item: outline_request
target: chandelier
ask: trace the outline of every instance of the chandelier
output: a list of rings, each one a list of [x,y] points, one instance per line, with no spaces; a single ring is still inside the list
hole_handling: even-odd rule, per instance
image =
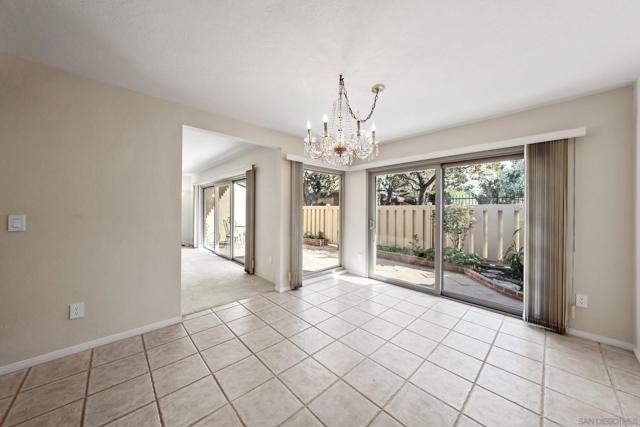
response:
[[[379,94],[384,90],[385,86],[381,84],[374,85],[371,90],[375,95],[370,111],[366,117],[360,118],[354,112],[350,104],[343,76],[339,76],[339,84],[338,99],[334,101],[332,118],[330,128],[327,115],[323,115],[323,129],[322,134],[318,139],[312,135],[311,123],[307,121],[307,135],[304,141],[305,155],[312,159],[320,159],[327,164],[335,166],[347,166],[352,164],[354,159],[371,160],[378,155],[378,141],[376,137],[375,123],[367,130],[364,125],[372,116],[376,106]]]

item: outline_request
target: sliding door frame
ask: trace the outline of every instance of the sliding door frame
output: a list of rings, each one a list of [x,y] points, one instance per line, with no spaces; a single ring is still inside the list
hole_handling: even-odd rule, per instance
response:
[[[513,313],[503,306],[486,301],[447,292],[443,287],[443,242],[442,223],[444,204],[444,169],[451,166],[514,159],[524,159],[524,146],[439,158],[423,161],[406,163],[377,168],[367,169],[368,224],[367,272],[370,278],[402,287],[427,293],[444,296],[502,312]],[[377,200],[376,177],[381,175],[425,169],[434,169],[436,174],[436,191],[435,218],[436,222],[434,247],[435,251],[434,260],[435,283],[433,288],[423,285],[417,285],[409,282],[393,279],[375,274],[377,244],[376,240],[377,228]],[[527,245],[525,240],[522,245]]]
[[[339,190],[340,192],[339,201],[340,205],[339,224],[339,237],[338,260],[338,265],[307,273],[303,273],[303,279],[308,279],[326,274],[330,272],[342,270],[343,253],[342,255],[344,244],[344,229],[343,231],[344,219],[345,181],[345,175],[344,171],[336,170],[313,165],[303,164],[303,171],[307,170],[315,172],[340,176],[340,186]],[[304,253],[302,259],[304,266]]]

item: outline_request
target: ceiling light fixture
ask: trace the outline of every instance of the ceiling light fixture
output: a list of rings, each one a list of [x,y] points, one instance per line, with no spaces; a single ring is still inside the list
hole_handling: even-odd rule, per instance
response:
[[[335,166],[347,166],[352,164],[354,159],[371,160],[378,155],[378,146],[379,140],[376,139],[376,127],[373,123],[368,131],[364,125],[372,116],[376,106],[379,94],[386,88],[383,84],[375,84],[370,90],[375,94],[372,106],[367,116],[359,119],[351,107],[345,85],[343,75],[339,76],[339,90],[338,99],[334,101],[332,119],[330,129],[327,115],[323,115],[323,130],[321,138],[317,138],[312,135],[311,123],[307,121],[307,135],[304,141],[305,155],[312,159],[320,159],[327,164]]]

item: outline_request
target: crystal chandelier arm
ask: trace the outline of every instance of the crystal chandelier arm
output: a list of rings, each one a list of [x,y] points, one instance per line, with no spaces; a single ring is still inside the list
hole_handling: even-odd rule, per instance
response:
[[[373,103],[370,111],[366,117],[366,118],[362,119],[358,119],[351,107],[347,92],[346,87],[343,87],[343,92],[346,102],[347,107],[352,118],[357,121],[364,123],[371,118],[376,106],[380,90],[375,90],[375,95]]]

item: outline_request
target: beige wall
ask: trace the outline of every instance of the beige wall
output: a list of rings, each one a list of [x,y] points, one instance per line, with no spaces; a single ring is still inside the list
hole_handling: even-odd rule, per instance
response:
[[[635,119],[633,109],[634,95],[632,86],[480,122],[381,145],[379,160],[393,159],[472,145],[502,141],[514,138],[565,129],[587,127],[587,136],[579,139],[576,146],[576,219],[575,292],[587,294],[589,298],[589,309],[578,308],[575,319],[571,320],[571,328],[629,343],[635,342],[633,289],[635,277],[634,252],[634,211],[635,207],[634,182],[635,170],[634,149]],[[353,233],[350,228],[355,227],[359,242],[366,241],[366,231],[361,231],[361,218],[365,217],[365,204],[359,199],[347,199],[347,216],[346,233]],[[362,172],[348,172],[347,180],[353,177],[363,185],[350,189],[356,193],[365,192],[366,180],[359,176]],[[347,257],[347,268],[356,271],[366,271],[366,261],[358,262],[352,257]],[[358,246],[349,248],[356,253],[365,253],[367,247]],[[594,202],[602,208],[593,210]]]
[[[181,195],[181,241],[182,245],[193,246],[193,197],[192,176],[186,175],[182,176]]]
[[[4,224],[0,231],[0,366],[91,340],[180,316],[181,168],[181,146],[182,124],[231,135],[266,146],[279,147],[292,152],[300,151],[298,138],[98,82],[2,54],[0,58],[0,217],[11,213],[27,214],[28,231],[24,233],[8,233]],[[86,318],[68,321],[68,304],[79,301],[86,303]]]
[[[634,292],[635,314],[635,337],[636,355],[640,360],[640,77],[634,85],[634,103],[635,125],[635,258],[635,286]]]

